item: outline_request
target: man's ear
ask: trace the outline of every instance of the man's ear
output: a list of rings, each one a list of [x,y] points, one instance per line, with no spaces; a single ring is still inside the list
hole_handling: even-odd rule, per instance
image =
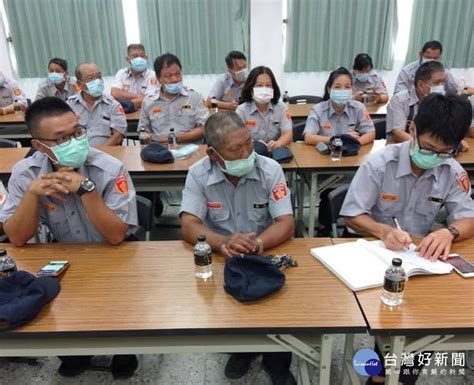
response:
[[[38,151],[44,153],[44,146],[41,142],[36,139],[32,139],[31,142],[31,146]]]
[[[32,139],[31,142],[32,147],[36,149],[38,151],[45,154],[55,165],[58,162],[56,157],[52,151],[51,148],[48,147],[37,139]]]
[[[214,149],[213,148],[208,146],[206,150],[206,152],[210,159],[217,162],[217,156]]]

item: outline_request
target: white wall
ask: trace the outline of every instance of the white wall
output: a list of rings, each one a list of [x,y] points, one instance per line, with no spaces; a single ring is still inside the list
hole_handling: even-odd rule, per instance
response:
[[[13,72],[11,67],[10,60],[8,53],[8,48],[3,20],[0,12],[0,71],[4,73],[7,76],[11,77]]]

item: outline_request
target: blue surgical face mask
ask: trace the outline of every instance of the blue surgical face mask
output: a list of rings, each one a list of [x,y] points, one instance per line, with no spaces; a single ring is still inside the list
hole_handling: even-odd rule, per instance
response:
[[[342,106],[352,99],[352,89],[331,89],[330,92],[330,98],[332,102],[340,106]]]
[[[102,96],[104,89],[104,83],[102,79],[96,79],[85,83],[87,87],[87,91],[86,92],[90,95],[96,98]]]
[[[183,88],[183,83],[182,81],[177,83],[164,84],[164,88],[167,93],[175,95],[179,93],[180,93]]]
[[[48,78],[50,82],[56,85],[62,83],[64,80],[64,73],[53,72],[49,72],[48,74]]]
[[[418,142],[415,138],[415,145],[410,151],[411,158],[414,163],[420,168],[426,170],[432,169],[437,167],[441,165],[445,160],[441,158],[434,154],[425,154],[421,153],[419,147]]]
[[[43,143],[44,146],[50,148],[57,160],[51,159],[57,165],[71,167],[76,169],[83,165],[87,158],[89,150],[89,143],[86,134],[78,138],[72,138],[68,144],[64,145],[57,145],[53,147],[49,147]]]
[[[141,57],[136,57],[138,58],[135,58],[130,61],[131,69],[140,73],[146,70],[147,63],[146,59]]]
[[[422,57],[421,60],[421,64],[423,64],[430,61],[436,61],[435,59],[427,58]]]
[[[439,84],[441,85],[431,86],[430,89],[430,93],[439,93],[443,95],[445,95],[445,89],[443,84]]]
[[[369,81],[369,77],[370,77],[368,73],[356,73],[355,76],[356,80],[360,82],[364,83]]]
[[[255,165],[256,156],[254,151],[250,154],[248,158],[235,160],[231,161],[225,160],[214,148],[214,152],[221,158],[225,165],[225,169],[219,166],[223,172],[229,175],[237,177],[241,177],[249,173],[254,169]]]

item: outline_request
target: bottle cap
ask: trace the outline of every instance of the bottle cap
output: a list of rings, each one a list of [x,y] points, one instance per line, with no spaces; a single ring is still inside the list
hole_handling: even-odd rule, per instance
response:
[[[393,258],[392,260],[392,264],[393,266],[397,266],[398,267],[402,265],[402,260],[399,258]]]
[[[197,240],[198,242],[202,242],[206,241],[206,236],[204,235],[198,235]]]
[[[0,249],[0,257],[6,256],[7,254],[6,250],[4,249]]]

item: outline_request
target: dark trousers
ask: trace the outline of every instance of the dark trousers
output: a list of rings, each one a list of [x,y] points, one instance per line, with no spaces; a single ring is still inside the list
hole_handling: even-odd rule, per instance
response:
[[[262,354],[262,363],[266,368],[269,372],[279,374],[288,372],[291,364],[292,355],[291,352],[267,352]],[[261,353],[232,353],[237,354],[242,356],[246,356],[250,358],[254,358]]]

